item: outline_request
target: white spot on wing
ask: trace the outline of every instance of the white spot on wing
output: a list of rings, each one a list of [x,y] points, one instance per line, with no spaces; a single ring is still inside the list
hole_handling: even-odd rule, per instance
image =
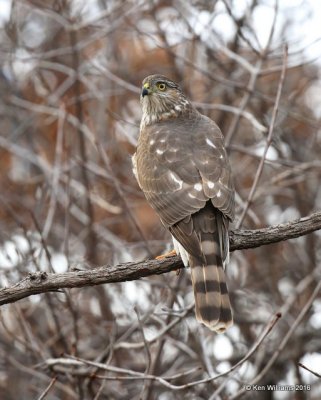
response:
[[[215,184],[213,183],[215,182],[209,181],[208,180],[207,184],[210,189],[213,189]]]
[[[155,142],[155,141],[153,138],[152,141],[151,139],[149,143],[151,144],[149,145],[153,145]]]
[[[202,189],[202,184],[200,183],[198,183],[194,185],[194,189],[197,191],[201,191]]]
[[[156,149],[156,153],[160,155],[161,155],[165,152],[164,151],[160,149]]]
[[[215,144],[210,140],[211,139],[206,138],[206,143],[210,146],[214,148],[216,148]]]
[[[219,190],[217,194],[217,197],[221,197],[221,190]]]
[[[170,176],[173,181],[179,185],[179,189],[181,189],[183,184],[183,181],[181,179],[177,178],[177,176],[172,172],[170,172]]]

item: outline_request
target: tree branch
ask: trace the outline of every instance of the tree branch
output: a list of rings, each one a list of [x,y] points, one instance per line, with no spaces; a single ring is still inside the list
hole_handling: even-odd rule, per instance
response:
[[[175,256],[166,258],[162,260],[147,260],[139,262],[135,262],[125,263],[114,266],[107,265],[102,267],[80,271],[77,270],[59,274],[49,274],[45,272],[32,273],[14,285],[6,288],[0,289],[0,305],[11,303],[32,295],[48,292],[54,292],[66,288],[72,288],[99,285],[98,284],[120,282],[134,280],[156,274],[161,274],[182,268],[184,267],[179,257]],[[237,230],[230,232],[230,251],[253,248],[294,238],[305,235],[317,230],[321,229],[321,212],[317,212],[309,216],[284,224],[272,226],[266,228],[253,230]]]
[[[230,232],[230,251],[254,248],[295,238],[306,235],[317,230],[321,230],[321,211],[299,219],[283,224],[276,225],[265,228],[253,230],[235,230]]]

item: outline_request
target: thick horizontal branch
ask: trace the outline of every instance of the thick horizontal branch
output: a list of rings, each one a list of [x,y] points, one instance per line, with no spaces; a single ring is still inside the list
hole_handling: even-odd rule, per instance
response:
[[[295,238],[308,234],[321,229],[321,212],[317,212],[309,216],[286,223],[268,227],[267,228],[252,230],[237,230],[230,232],[230,249],[231,251],[254,248]]]
[[[106,283],[110,283],[134,280],[156,274],[160,274],[183,268],[183,265],[179,257],[175,256],[166,258],[162,260],[149,260],[138,262],[125,263],[114,266],[105,266],[97,268],[85,270],[68,272],[59,274],[48,274],[44,272],[30,274],[25,278],[14,285],[6,288],[0,289],[0,305],[15,302],[28,296],[42,293],[58,291],[65,288],[72,288],[90,286]],[[321,229],[321,211],[304,218],[284,224],[273,226],[267,228],[254,230],[236,230],[231,232],[230,239],[230,247],[231,251],[253,248],[294,238],[305,235],[314,231]]]

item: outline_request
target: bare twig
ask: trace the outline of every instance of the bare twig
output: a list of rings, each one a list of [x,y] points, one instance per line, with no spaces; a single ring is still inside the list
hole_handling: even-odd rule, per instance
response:
[[[257,384],[266,374],[273,365],[276,360],[281,352],[285,347],[293,333],[299,325],[309,309],[310,309],[311,305],[318,294],[320,290],[321,286],[321,281],[319,281],[312,294],[305,305],[288,331],[277,348],[268,362],[264,367],[260,373],[250,382],[250,386],[251,385]],[[246,388],[244,386],[240,391],[230,398],[230,400],[234,400],[242,396],[246,392]]]
[[[301,363],[298,363],[298,366],[308,371],[314,375],[319,378],[321,378],[321,375],[314,371],[313,371]]]
[[[260,178],[262,174],[265,160],[268,150],[272,141],[273,132],[279,105],[283,86],[284,82],[287,65],[287,46],[285,46],[284,49],[283,63],[283,67],[280,78],[277,93],[272,115],[271,121],[270,125],[267,139],[263,154],[259,164],[258,169],[256,174],[247,200],[246,205],[239,219],[237,224],[237,228],[240,228],[244,219],[246,215],[247,211],[251,204]]]
[[[266,326],[263,330],[261,334],[257,339],[247,354],[229,370],[224,374],[228,375],[234,371],[252,356],[257,350],[264,340],[269,334],[282,316],[281,313],[277,313]],[[224,380],[220,386],[218,388],[213,394],[210,399],[211,400],[215,400],[219,394],[228,382],[227,380]]]
[[[45,399],[50,390],[53,386],[55,383],[57,379],[57,377],[54,377],[49,384],[43,393],[39,396],[38,400],[42,400]]]
[[[93,366],[111,372],[128,375],[132,377],[136,377],[141,379],[152,380],[156,381],[168,388],[175,390],[183,390],[193,386],[196,386],[200,384],[210,382],[229,374],[240,366],[253,355],[258,348],[277,323],[281,315],[277,314],[267,325],[250,350],[246,355],[229,370],[220,374],[207,378],[191,382],[181,385],[175,385],[168,382],[167,379],[172,381],[173,377],[161,377],[154,375],[117,367],[82,359],[75,357],[48,359],[45,361],[45,365],[52,367],[58,365],[64,365],[68,367],[81,367],[85,365]]]

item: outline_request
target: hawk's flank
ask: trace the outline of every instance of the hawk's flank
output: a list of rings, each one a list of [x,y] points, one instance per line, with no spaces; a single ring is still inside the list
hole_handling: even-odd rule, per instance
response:
[[[229,162],[224,146],[222,133],[213,121],[196,110],[175,82],[161,75],[151,75],[144,79],[141,93],[142,117],[137,150],[133,157],[134,172],[140,186],[150,204],[158,214],[163,224],[171,233],[176,251],[181,257],[185,265],[190,265],[195,299],[195,313],[198,320],[216,332],[223,332],[233,323],[231,307],[226,283],[224,269],[228,258],[229,250],[228,225],[234,216],[234,189]]]

